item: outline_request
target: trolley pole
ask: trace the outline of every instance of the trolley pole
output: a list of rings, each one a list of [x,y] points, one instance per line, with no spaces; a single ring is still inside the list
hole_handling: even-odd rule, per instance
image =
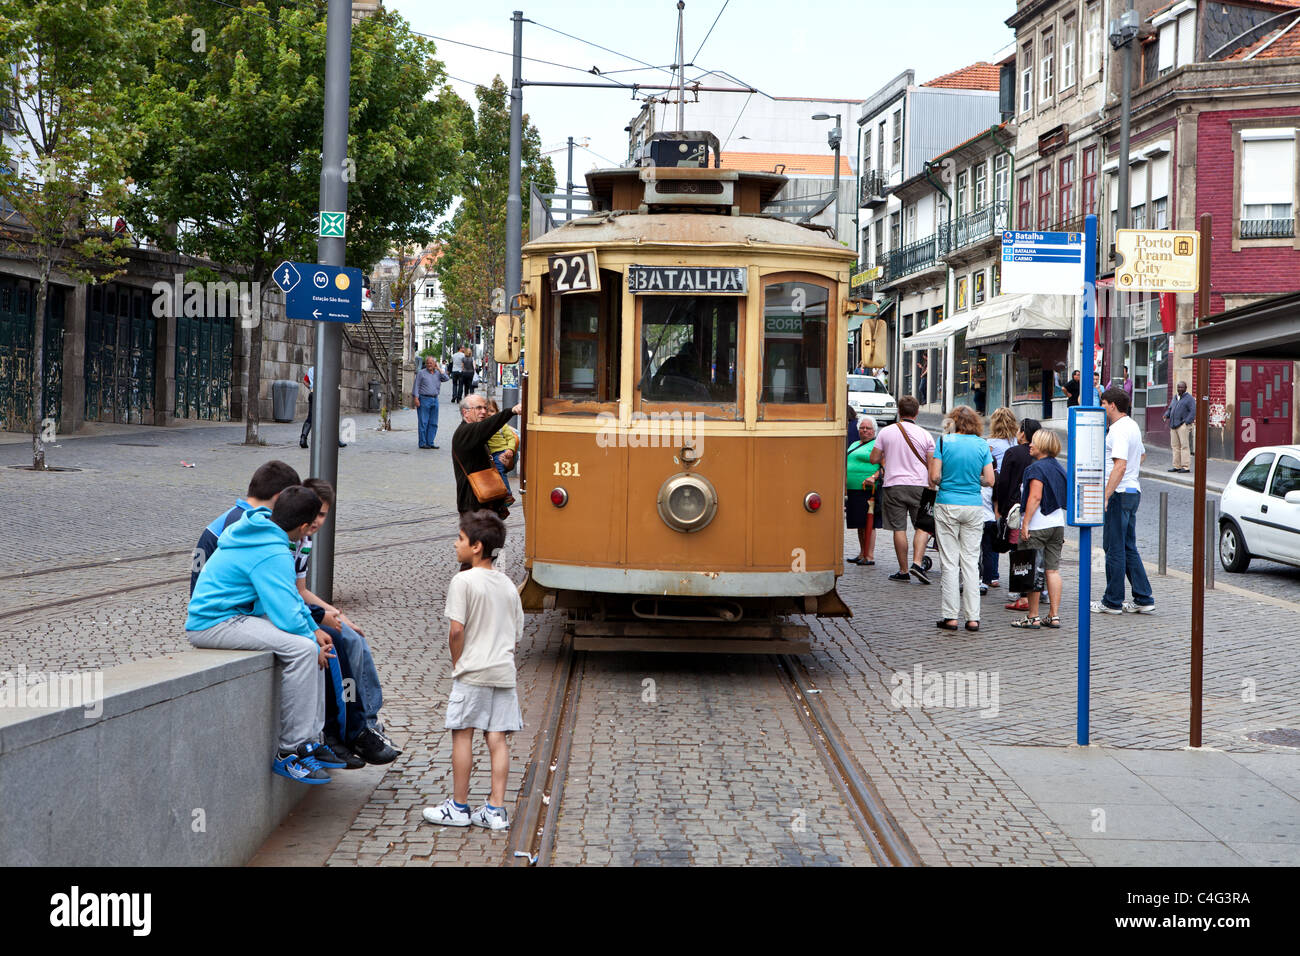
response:
[[[328,0],[325,81],[323,147],[319,197],[319,211],[347,211],[347,185],[343,175],[348,143],[352,9],[348,0]],[[315,426],[312,432],[310,458],[312,474],[338,487],[338,457],[342,328],[338,322],[318,322],[315,337]],[[328,601],[332,601],[334,542],[338,508],[314,535],[310,577],[311,590]],[[345,266],[346,240],[342,237],[322,237],[318,239],[318,264]]]
[[[574,190],[573,173],[573,161],[574,139],[570,135],[567,140],[567,168],[566,191],[566,223],[572,221],[573,213],[573,194]]]
[[[1206,522],[1194,519],[1192,578],[1191,654],[1189,747],[1202,747],[1202,688],[1203,668],[1206,541]],[[1195,386],[1196,400],[1194,443],[1194,493],[1193,516],[1206,515],[1207,447],[1209,384],[1209,361],[1198,358],[1196,362]],[[1197,321],[1204,323],[1210,314],[1212,217],[1209,213],[1200,217],[1200,268]]]
[[[684,41],[684,0],[678,0],[677,7],[679,16],[678,29],[678,97],[677,126],[678,132],[684,131],[684,76],[685,64]]]

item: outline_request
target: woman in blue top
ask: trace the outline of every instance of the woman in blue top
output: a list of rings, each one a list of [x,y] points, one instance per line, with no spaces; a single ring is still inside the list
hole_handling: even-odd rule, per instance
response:
[[[959,565],[961,586],[960,598],[968,631],[978,631],[980,614],[979,550],[984,528],[984,518],[981,488],[994,484],[994,470],[989,446],[983,437],[983,422],[978,413],[968,406],[958,406],[949,415],[953,431],[937,441],[930,467],[930,483],[938,489],[935,506],[935,523],[942,570],[942,618],[935,624],[941,629],[954,631],[958,629]]]

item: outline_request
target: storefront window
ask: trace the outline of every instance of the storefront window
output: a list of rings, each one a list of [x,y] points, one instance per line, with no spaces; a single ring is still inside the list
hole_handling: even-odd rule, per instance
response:
[[[1013,386],[1013,402],[1042,401],[1042,371],[1041,362],[1036,358],[1028,359],[1015,354],[1014,359]]]

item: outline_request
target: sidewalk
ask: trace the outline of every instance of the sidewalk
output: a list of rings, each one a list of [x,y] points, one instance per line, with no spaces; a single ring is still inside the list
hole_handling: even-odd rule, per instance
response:
[[[1184,473],[1172,473],[1168,471],[1172,464],[1172,454],[1169,448],[1158,444],[1146,445],[1146,457],[1140,472],[1140,478],[1158,480],[1194,488],[1194,472]],[[1207,490],[1216,493],[1221,493],[1237,467],[1238,462],[1214,458],[1207,460]],[[917,423],[937,436],[941,433],[943,416],[936,413],[923,413],[917,416]],[[1042,422],[1043,427],[1051,428],[1059,435],[1064,447],[1068,431],[1068,421],[1059,418]]]
[[[1203,750],[1161,751],[1071,747],[1065,748],[990,746],[984,750],[1035,805],[1097,865],[1108,866],[1294,866],[1300,863],[1300,759],[1295,754],[1271,753],[1250,754]]]

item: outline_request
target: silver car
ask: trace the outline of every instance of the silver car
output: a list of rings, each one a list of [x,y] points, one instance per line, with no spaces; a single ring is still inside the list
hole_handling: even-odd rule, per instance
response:
[[[881,426],[897,421],[898,415],[896,402],[881,379],[875,376],[851,374],[847,377],[848,387],[848,402],[858,413],[873,416]]]

